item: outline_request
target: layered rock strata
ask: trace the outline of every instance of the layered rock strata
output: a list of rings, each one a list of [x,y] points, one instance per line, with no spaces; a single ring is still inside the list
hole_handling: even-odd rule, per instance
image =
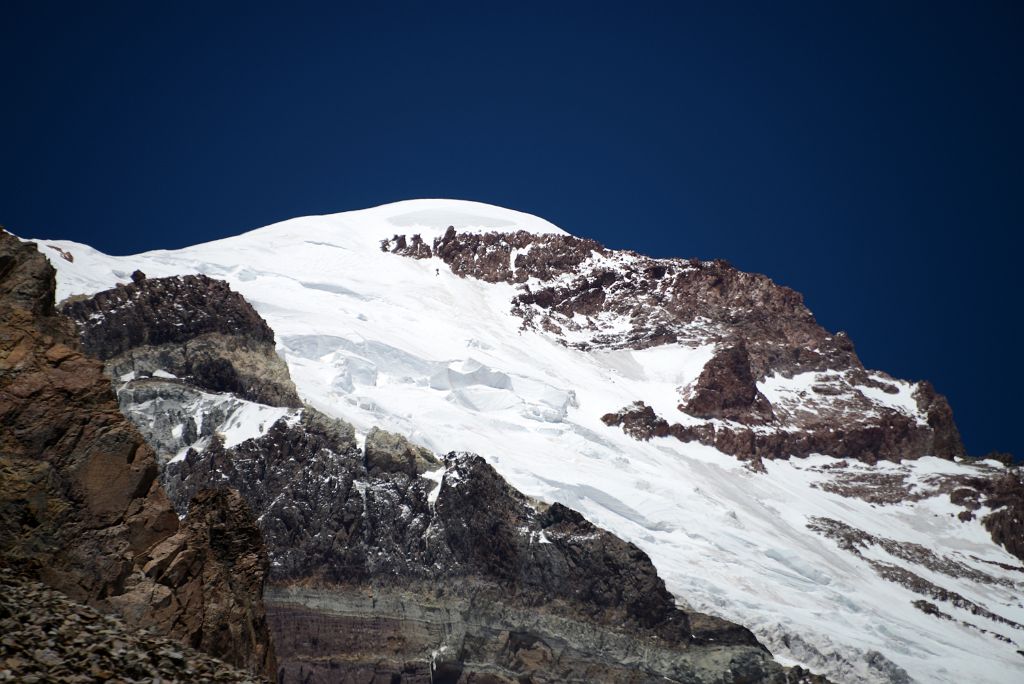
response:
[[[644,552],[585,521],[579,514],[556,503],[549,507],[532,502],[507,485],[483,459],[469,454],[449,453],[440,469],[417,478],[399,469],[367,469],[368,452],[359,452],[344,425],[313,414],[294,427],[278,422],[268,434],[226,451],[215,446],[167,467],[180,503],[198,483],[214,478],[238,488],[258,513],[272,559],[272,580],[265,598],[285,681],[496,681],[656,681],[667,677],[682,681],[786,681],[784,672],[746,629],[727,621],[677,608]]]
[[[62,312],[76,322],[84,350],[105,362],[107,373],[115,378],[151,376],[158,373],[187,378],[196,388],[217,392],[230,392],[242,398],[274,406],[296,407],[301,405],[285,364],[275,352],[273,331],[244,298],[222,282],[199,274],[151,280],[136,270],[132,281],[86,299],[73,299],[62,306]]]

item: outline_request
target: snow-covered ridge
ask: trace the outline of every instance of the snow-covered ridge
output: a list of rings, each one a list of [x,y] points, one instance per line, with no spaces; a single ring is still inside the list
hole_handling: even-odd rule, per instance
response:
[[[899,565],[1009,621],[1023,624],[1020,561],[993,543],[977,517],[965,522],[937,482],[1002,466],[971,466],[932,458],[875,467],[928,496],[884,505],[829,486],[876,470],[824,456],[795,461],[770,461],[761,475],[710,447],[668,439],[637,442],[599,419],[641,397],[667,416],[710,358],[712,347],[668,344],[643,350],[619,349],[586,351],[566,346],[542,331],[525,330],[509,312],[515,286],[456,277],[441,258],[413,260],[380,251],[380,241],[400,232],[431,240],[453,224],[457,230],[563,232],[539,218],[486,205],[446,200],[420,200],[353,212],[295,219],[227,239],[179,250],[113,257],[67,241],[38,241],[58,271],[58,298],[97,292],[127,280],[139,268],[151,278],[197,272],[228,281],[268,321],[303,399],[324,412],[349,420],[364,434],[374,425],[406,435],[437,452],[460,450],[479,452],[516,487],[534,498],[564,503],[647,551],[678,600],[747,625],[780,657],[829,673],[836,681],[897,681],[899,669],[921,682],[1017,682],[1022,674],[1024,631],[928,597],[954,620],[938,618],[913,605],[925,596],[881,578],[869,560]],[[835,520],[879,539],[920,545],[996,581],[938,573],[874,545],[859,557],[842,549],[836,540],[808,528],[817,519]],[[797,396],[806,377],[762,382],[764,391]],[[908,388],[898,385],[897,392],[876,398],[910,411]]]
[[[208,243],[212,246],[235,243],[239,240],[277,244],[293,236],[312,248],[343,249],[374,246],[398,233],[419,234],[428,242],[443,234],[448,226],[456,226],[460,232],[525,231],[537,234],[568,235],[565,231],[539,217],[526,213],[473,201],[444,199],[422,199],[402,201],[365,209],[326,215],[295,218],[253,230],[238,236]],[[61,301],[70,295],[92,293],[129,280],[131,271],[124,271],[106,255],[86,245],[65,240],[32,238],[46,248],[47,257],[57,257],[68,263],[66,254],[75,260],[75,265],[58,280],[57,300]],[[148,261],[159,263],[163,256],[173,253],[167,250],[156,250],[144,253]],[[179,275],[151,265],[151,276]],[[241,278],[254,274],[241,267],[238,272]],[[332,236],[340,237],[338,241],[332,242]]]

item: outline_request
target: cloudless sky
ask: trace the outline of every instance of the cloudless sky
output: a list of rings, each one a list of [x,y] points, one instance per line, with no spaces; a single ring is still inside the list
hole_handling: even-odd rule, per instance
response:
[[[23,236],[73,239],[116,255],[195,244],[300,215],[336,212],[416,197],[453,197],[494,203],[542,216],[577,235],[656,256],[719,257],[799,290],[824,327],[849,332],[865,365],[908,379],[929,379],[949,397],[970,452],[1011,451],[1022,457],[1020,234],[1024,217],[1024,2],[707,2],[474,2],[85,3],[6,0],[0,6],[0,223]]]

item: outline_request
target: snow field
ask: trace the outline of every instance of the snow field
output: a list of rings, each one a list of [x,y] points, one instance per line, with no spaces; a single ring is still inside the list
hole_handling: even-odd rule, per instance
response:
[[[936,619],[910,605],[922,596],[879,578],[867,563],[806,528],[811,517],[831,517],[874,535],[923,545],[1008,583],[991,585],[912,568],[914,572],[1015,622],[1024,623],[1019,576],[986,562],[1020,565],[1017,559],[993,544],[977,520],[963,524],[945,496],[883,507],[816,488],[833,475],[819,468],[835,461],[827,456],[766,463],[767,473],[759,475],[711,447],[668,439],[637,442],[599,418],[641,398],[670,421],[686,421],[676,409],[679,391],[694,381],[714,350],[673,345],[638,351],[581,351],[568,348],[546,335],[522,330],[509,311],[514,287],[455,277],[440,259],[416,260],[382,252],[379,243],[397,233],[420,233],[428,243],[452,224],[459,230],[561,231],[542,219],[486,205],[446,200],[419,200],[341,214],[294,219],[231,238],[179,250],[112,258],[71,241],[38,241],[58,271],[58,298],[107,289],[139,267],[150,277],[199,272],[228,281],[268,320],[302,398],[324,412],[348,420],[363,434],[375,425],[402,434],[435,451],[465,450],[480,453],[518,489],[541,500],[562,502],[645,550],[680,603],[734,620],[751,628],[782,661],[802,663],[848,682],[880,680],[866,662],[866,653],[877,650],[920,682],[1019,682],[1024,678],[1024,662],[1016,648],[952,621]],[[930,458],[879,467],[898,469],[924,488],[931,477],[966,471],[967,466]],[[1024,633],[968,614],[953,614],[1021,643]],[[765,393],[789,393],[806,378],[763,386]],[[238,430],[247,434],[263,414],[240,416]],[[899,393],[878,399],[909,409],[902,384]],[[865,556],[905,565],[875,546]],[[55,245],[75,255],[71,263],[45,245]]]

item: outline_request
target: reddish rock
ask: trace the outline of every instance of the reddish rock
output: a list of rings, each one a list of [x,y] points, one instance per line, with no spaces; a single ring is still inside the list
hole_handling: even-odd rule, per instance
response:
[[[735,344],[721,350],[707,363],[698,379],[691,398],[678,408],[698,418],[716,418],[754,425],[771,422],[774,417],[770,403],[758,389],[751,369],[749,356],[745,343],[741,340]]]
[[[136,626],[201,625],[230,616],[237,622],[254,626],[245,638],[229,642],[204,628],[197,645],[268,676],[274,675],[273,659],[265,626],[261,626],[264,565],[252,559],[263,550],[246,536],[244,554],[239,545],[215,543],[217,516],[245,517],[249,513],[224,494],[198,503],[207,514],[179,529],[178,519],[158,481],[155,454],[121,413],[101,363],[81,353],[70,322],[54,313],[54,270],[33,245],[0,231],[0,423],[5,427],[0,433],[0,554],[6,564],[17,566],[73,598],[106,610],[117,609]],[[155,549],[176,544],[180,574],[147,574],[145,569]],[[168,631],[193,643],[195,632],[174,629]],[[202,587],[181,580],[202,576]]]
[[[456,275],[520,285],[511,312],[523,318],[523,326],[566,339],[570,331],[576,348],[644,348],[665,344],[715,345],[719,349],[680,408],[701,419],[735,422],[735,427],[673,428],[673,433],[687,440],[696,439],[742,457],[774,458],[818,452],[870,461],[937,455],[948,459],[965,454],[948,402],[925,382],[918,387],[916,398],[928,425],[870,399],[858,387],[874,387],[892,395],[900,389],[865,370],[845,332],[830,333],[817,323],[800,294],[761,275],[739,271],[723,260],[655,259],[634,253],[607,249],[597,242],[564,235],[515,232],[461,233],[452,226],[434,242],[432,254],[444,260]],[[757,383],[776,374],[786,377],[811,371],[841,379],[813,384],[812,392],[819,401],[803,408],[773,407],[757,388]],[[669,429],[653,424],[645,428],[631,418],[631,429],[639,434]],[[750,431],[746,426],[770,426],[770,430]]]

